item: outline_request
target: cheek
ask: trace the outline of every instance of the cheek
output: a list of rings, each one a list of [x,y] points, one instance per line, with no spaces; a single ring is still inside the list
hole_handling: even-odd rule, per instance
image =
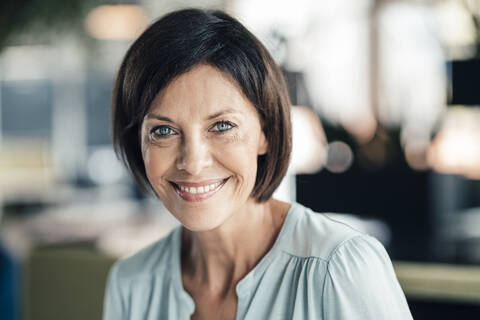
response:
[[[145,167],[147,177],[152,185],[155,187],[158,186],[159,180],[168,170],[171,165],[172,160],[168,156],[169,153],[154,147],[155,146],[145,146],[143,153],[143,159]]]
[[[252,184],[251,180],[256,178],[257,158],[257,143],[256,138],[248,135],[239,133],[226,138],[217,146],[217,160],[236,175],[245,183]]]

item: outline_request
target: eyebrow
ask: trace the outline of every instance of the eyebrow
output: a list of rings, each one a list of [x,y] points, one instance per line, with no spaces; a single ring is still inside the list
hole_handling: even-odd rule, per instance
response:
[[[211,120],[218,117],[222,115],[234,113],[241,113],[241,112],[235,109],[229,108],[222,110],[212,114],[208,116],[205,120]],[[156,119],[162,121],[173,123],[174,121],[167,117],[152,113],[148,113],[145,118],[152,119]]]
[[[173,122],[170,118],[162,116],[152,113],[148,113],[146,116],[147,119],[157,119],[157,120],[169,122],[173,123]]]
[[[241,113],[241,112],[235,109],[229,108],[222,110],[218,112],[212,114],[207,117],[206,120],[211,120],[218,117],[222,115],[234,113]]]

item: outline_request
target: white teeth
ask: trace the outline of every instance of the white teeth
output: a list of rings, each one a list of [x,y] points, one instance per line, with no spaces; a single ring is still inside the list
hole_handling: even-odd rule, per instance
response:
[[[199,187],[187,187],[180,185],[179,186],[179,187],[182,192],[186,192],[192,194],[196,194],[205,193],[213,190],[217,188],[222,182],[223,181],[219,181],[215,183],[210,185],[207,185]]]

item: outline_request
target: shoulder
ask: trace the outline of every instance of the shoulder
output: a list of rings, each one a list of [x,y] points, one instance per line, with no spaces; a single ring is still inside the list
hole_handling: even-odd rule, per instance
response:
[[[148,275],[157,274],[168,271],[172,261],[175,257],[174,246],[176,232],[178,232],[178,228],[176,228],[165,237],[155,242],[129,257],[118,260],[112,267],[111,272],[118,281],[126,280]]]
[[[363,234],[359,234],[350,237],[342,242],[331,252],[326,265],[326,272],[323,287],[323,310],[325,318],[340,319],[412,319],[403,291],[397,279],[390,259],[382,244],[373,237]]]
[[[351,242],[355,242],[359,239],[368,239],[365,241],[376,241],[375,239],[359,231],[345,223],[336,220],[330,217],[328,213],[318,213],[299,204],[293,204],[291,215],[292,214],[296,215],[295,223],[292,228],[291,236],[285,249],[291,255],[306,257],[315,257],[327,261],[331,259],[339,249]]]
[[[103,319],[124,319],[126,314],[133,312],[143,312],[150,302],[149,295],[159,288],[163,288],[171,282],[172,276],[172,263],[176,257],[177,237],[180,229],[176,228],[167,236],[157,241],[129,257],[117,261],[112,267],[109,272],[104,300],[104,304]]]
[[[331,277],[338,278],[352,277],[351,281],[358,281],[362,280],[367,281],[383,276],[389,277],[394,276],[392,264],[389,256],[382,244],[376,239],[367,235],[359,235],[348,240],[343,243],[334,250],[331,255],[328,266],[328,272]],[[361,273],[361,279],[357,276]]]

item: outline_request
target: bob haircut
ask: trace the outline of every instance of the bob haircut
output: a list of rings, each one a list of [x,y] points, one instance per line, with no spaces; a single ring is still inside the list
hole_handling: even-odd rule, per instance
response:
[[[142,156],[140,131],[143,120],[157,94],[175,78],[187,72],[197,65],[207,64],[216,68],[235,82],[258,112],[264,134],[268,142],[267,153],[258,157],[258,166],[255,184],[251,195],[258,202],[263,202],[269,199],[282,180],[287,170],[292,146],[291,137],[290,104],[287,88],[282,73],[266,49],[257,38],[235,19],[222,11],[207,11],[196,9],[184,9],[167,14],[150,26],[132,45],[127,52],[118,72],[112,98],[112,117],[113,143],[116,154],[128,168],[143,191],[155,192],[147,178]]]

